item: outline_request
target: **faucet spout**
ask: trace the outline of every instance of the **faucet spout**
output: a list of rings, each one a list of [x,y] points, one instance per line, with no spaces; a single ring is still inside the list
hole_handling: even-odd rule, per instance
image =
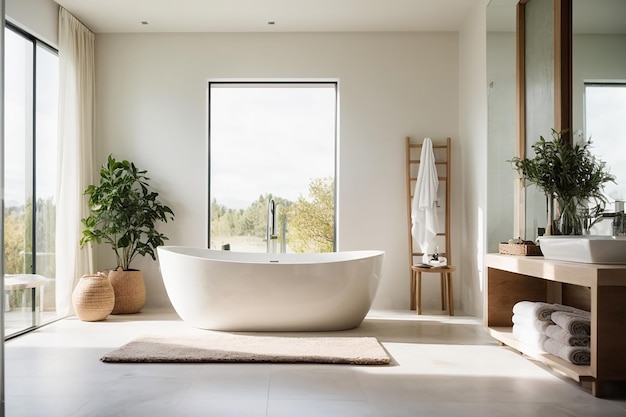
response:
[[[619,212],[615,214],[617,215],[613,218],[612,228],[613,236],[624,236],[626,232],[626,217],[623,210]]]
[[[626,235],[626,215],[624,211],[624,202],[620,201],[615,201],[615,212],[605,213],[602,214],[602,217],[607,218],[612,218],[612,236],[622,236]]]
[[[613,220],[613,236],[622,236],[626,235],[626,217],[624,209],[624,201],[615,201],[615,211],[617,212],[617,216]]]
[[[275,207],[276,209],[275,203],[273,199],[268,200],[268,207],[267,228],[267,235],[268,237],[274,234],[275,230]]]
[[[267,224],[266,231],[267,253],[275,253],[276,249],[275,247],[278,237],[276,233],[276,205],[273,199],[268,200],[268,205]]]

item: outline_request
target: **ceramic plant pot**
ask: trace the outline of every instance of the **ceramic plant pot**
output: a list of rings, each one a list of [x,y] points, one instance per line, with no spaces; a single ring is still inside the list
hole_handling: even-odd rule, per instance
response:
[[[93,275],[83,275],[72,293],[72,301],[75,313],[80,320],[85,321],[97,321],[104,320],[112,312],[115,301],[114,290],[108,278],[105,274],[100,273]]]
[[[146,297],[146,291],[142,272],[138,270],[123,270],[120,266],[118,268],[109,272],[108,277],[115,294],[115,303],[112,314],[131,314],[140,312],[145,305]]]

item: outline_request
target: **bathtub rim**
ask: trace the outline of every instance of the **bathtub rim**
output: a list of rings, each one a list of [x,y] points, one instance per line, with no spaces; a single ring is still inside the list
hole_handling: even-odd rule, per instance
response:
[[[375,249],[370,249],[316,253],[278,253],[274,254],[261,252],[249,252],[229,251],[182,245],[165,245],[157,247],[157,254],[164,252],[186,257],[210,261],[232,263],[285,265],[286,264],[299,265],[344,262],[351,262],[384,256],[386,251]],[[214,256],[204,256],[206,255],[216,255]]]

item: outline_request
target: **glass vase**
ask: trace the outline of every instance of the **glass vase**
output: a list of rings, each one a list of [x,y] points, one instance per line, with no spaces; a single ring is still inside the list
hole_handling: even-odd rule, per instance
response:
[[[591,234],[590,230],[594,223],[594,217],[591,211],[588,207],[579,207],[578,212],[579,219],[581,224],[581,235],[589,235]]]
[[[582,235],[582,223],[579,214],[579,206],[576,199],[565,199],[556,197],[559,208],[555,224],[557,229],[554,234],[565,235]]]
[[[555,208],[555,199],[554,195],[546,193],[547,211],[547,222],[545,232],[545,236],[554,235],[558,235],[559,231],[557,223],[558,217],[557,219]]]

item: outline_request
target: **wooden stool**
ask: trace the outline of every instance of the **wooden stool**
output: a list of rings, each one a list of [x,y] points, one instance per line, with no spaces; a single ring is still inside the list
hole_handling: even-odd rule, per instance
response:
[[[411,269],[410,296],[411,296],[410,303],[411,310],[417,310],[416,314],[422,314],[421,301],[421,285],[422,273],[436,273],[440,274],[441,292],[441,298],[442,310],[448,309],[450,317],[454,315],[453,296],[452,280],[451,273],[455,271],[456,267],[449,265],[447,267],[435,268],[426,268],[413,265]]]

